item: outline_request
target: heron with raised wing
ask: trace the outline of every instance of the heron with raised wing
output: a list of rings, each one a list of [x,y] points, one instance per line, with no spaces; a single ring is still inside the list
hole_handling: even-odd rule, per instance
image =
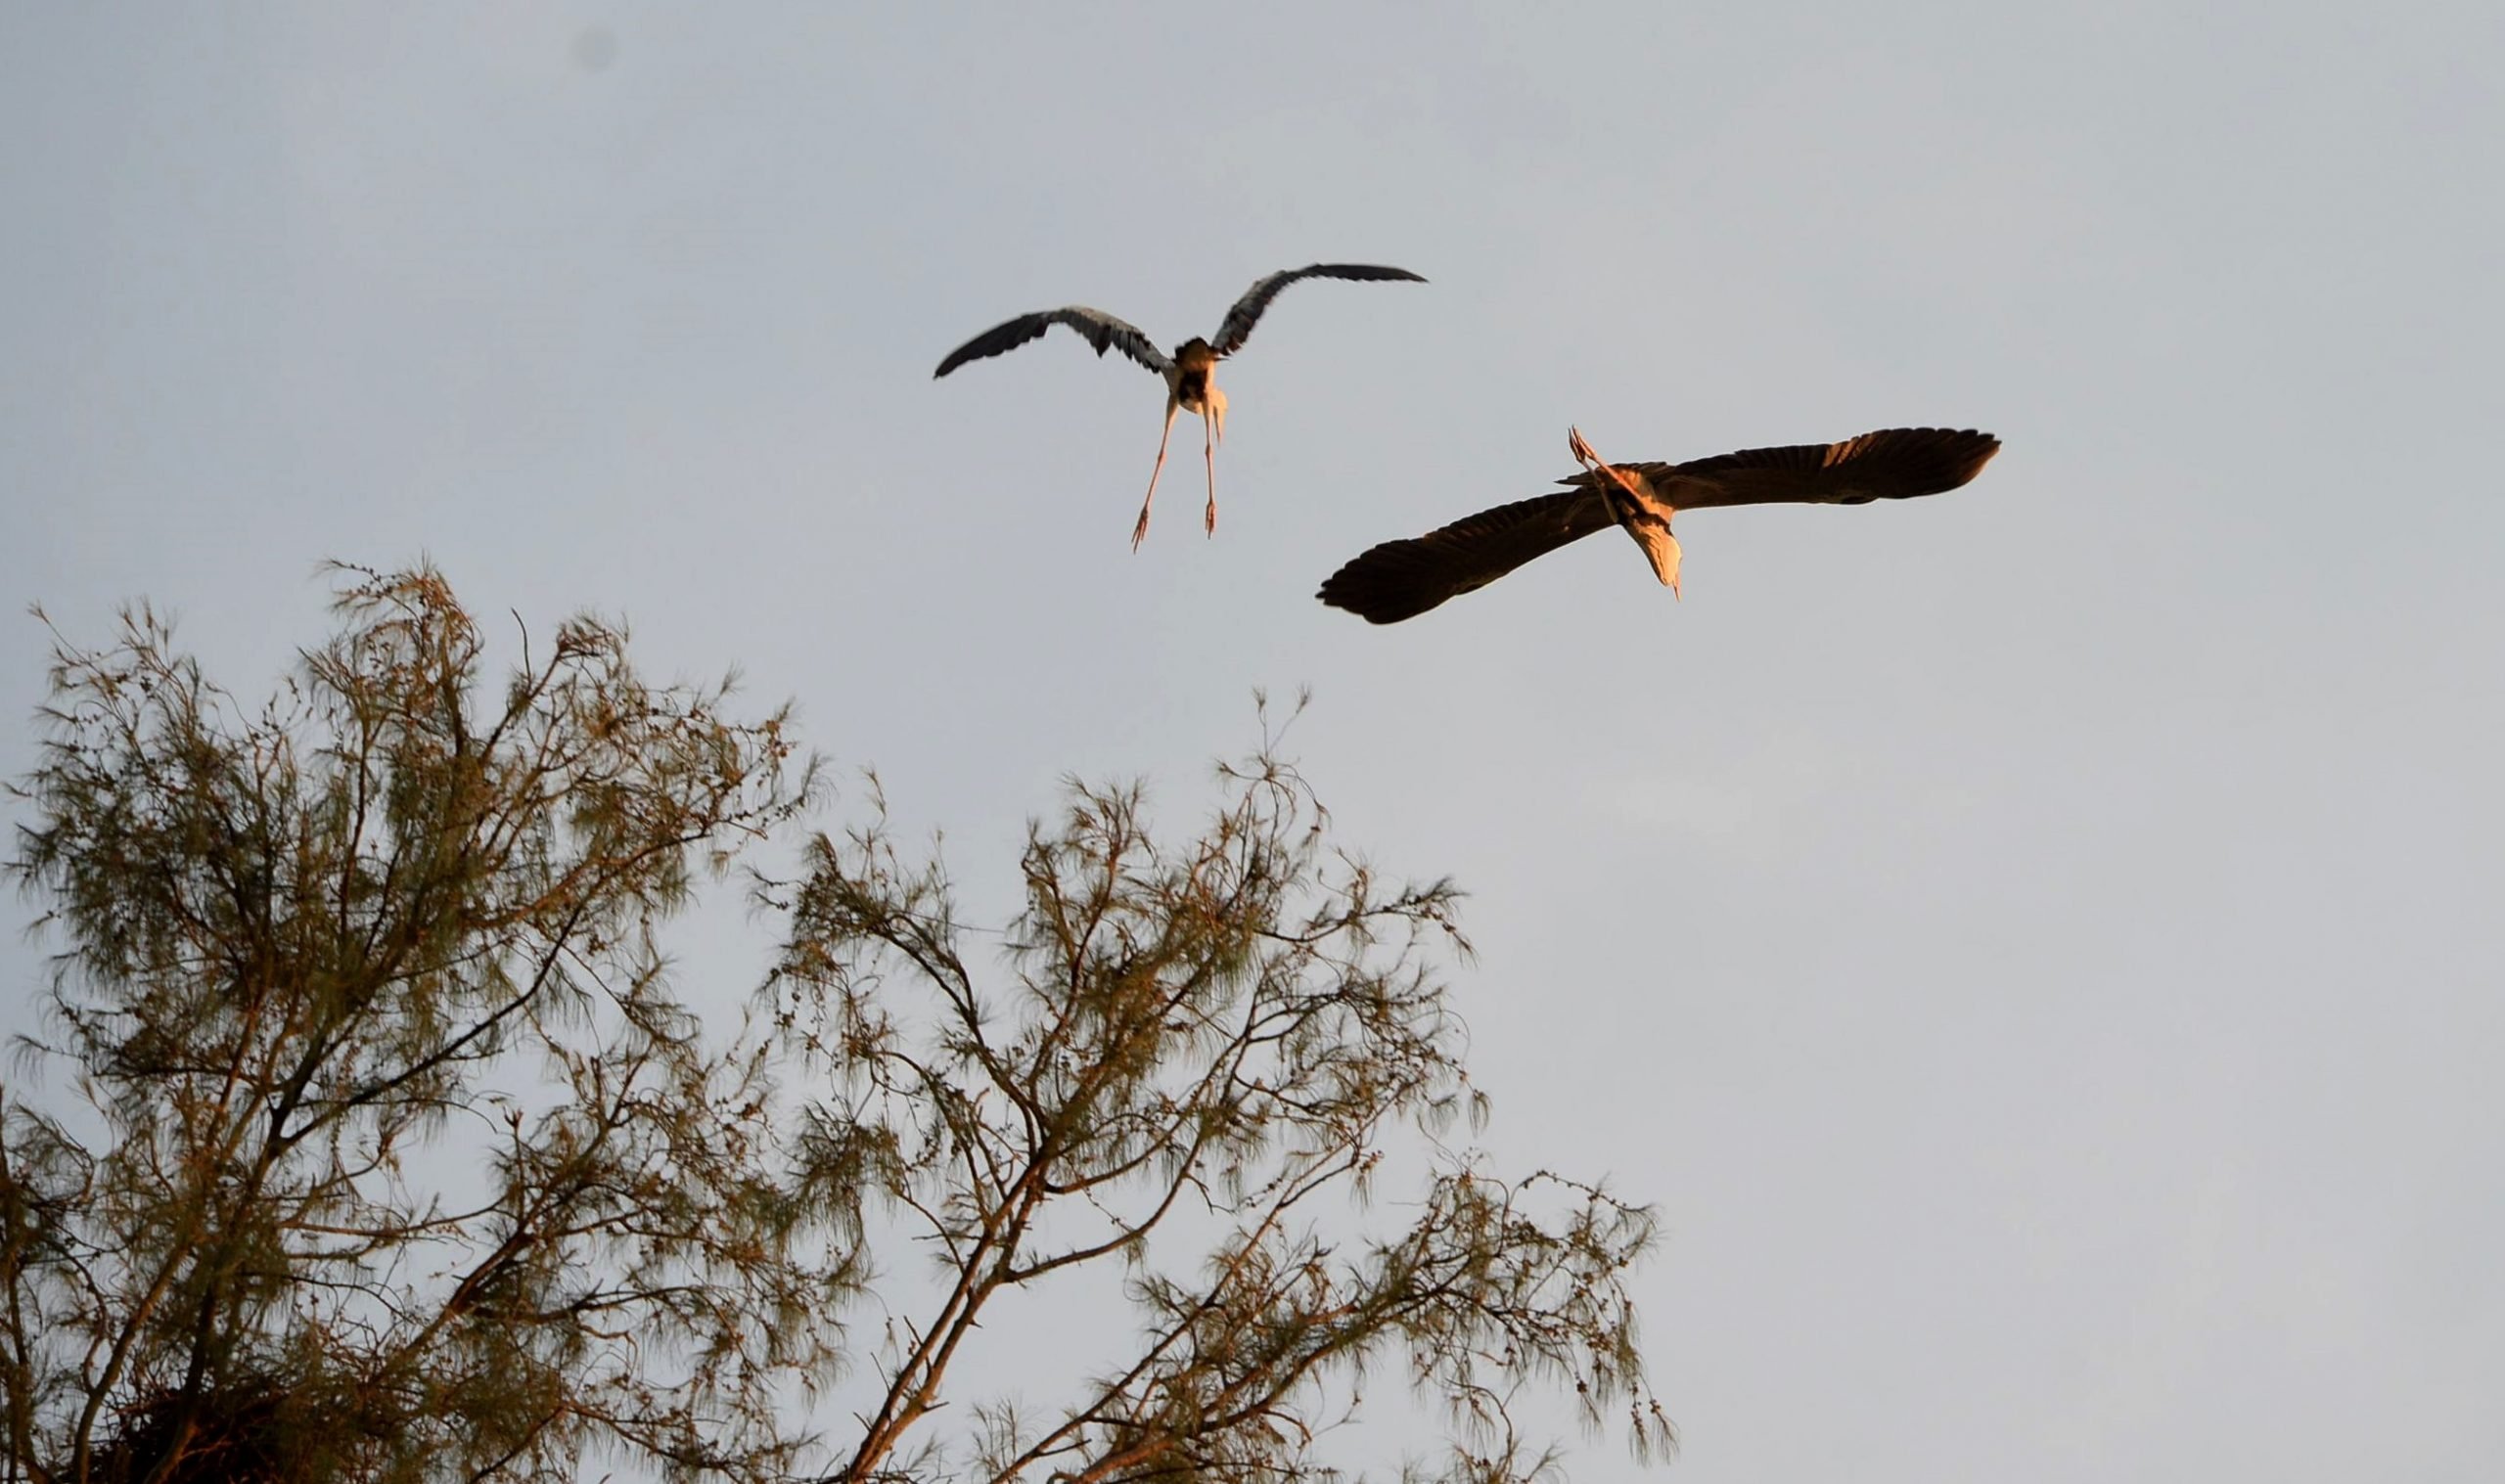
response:
[[[1576,430],[1570,428],[1570,448],[1584,471],[1564,480],[1563,490],[1482,511],[1419,537],[1379,544],[1344,564],[1321,585],[1317,598],[1381,625],[1402,621],[1499,578],[1528,562],[1597,531],[1619,526],[1638,544],[1661,582],[1678,593],[1681,553],[1670,520],[1681,510],[1771,503],[1856,504],[1940,493],[1970,482],[2001,446],[1992,434],[1970,430],[1892,427],[1833,443],[1753,449],[1678,464],[1653,462],[1614,465],[1602,461]]]
[[[1274,273],[1257,281],[1232,305],[1213,337],[1192,337],[1166,356],[1138,328],[1104,311],[1079,305],[1023,315],[982,333],[951,352],[936,368],[934,380],[970,361],[998,355],[1040,337],[1054,324],[1069,326],[1084,337],[1101,357],[1112,348],[1161,376],[1168,386],[1164,428],[1146,498],[1133,531],[1133,550],[1143,541],[1173,424],[1181,411],[1197,412],[1204,420],[1208,494],[1204,525],[1213,535],[1215,520],[1213,448],[1222,438],[1227,400],[1211,378],[1216,362],[1239,351],[1272,299],[1288,285],[1309,277],[1360,281],[1425,281],[1420,275],[1398,268],[1359,264],[1317,264]]]

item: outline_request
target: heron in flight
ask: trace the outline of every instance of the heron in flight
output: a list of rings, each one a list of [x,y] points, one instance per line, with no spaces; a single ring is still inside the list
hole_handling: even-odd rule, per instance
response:
[[[1163,378],[1167,387],[1164,432],[1131,542],[1135,552],[1149,527],[1150,508],[1178,412],[1195,411],[1204,421],[1208,488],[1205,526],[1213,535],[1215,520],[1213,447],[1222,437],[1227,399],[1211,379],[1216,362],[1239,351],[1272,299],[1287,286],[1304,278],[1426,282],[1421,276],[1400,268],[1356,264],[1320,264],[1281,271],[1258,280],[1231,306],[1213,337],[1189,338],[1167,357],[1137,327],[1099,309],[1078,305],[1022,315],[982,333],[951,352],[936,368],[934,380],[970,361],[998,355],[1042,336],[1055,324],[1067,325],[1087,339],[1100,358],[1112,347]]]
[[[1623,528],[1641,549],[1661,582],[1678,592],[1681,550],[1671,531],[1671,517],[1680,510],[1767,503],[1859,504],[1943,492],[1971,481],[2001,446],[1996,436],[1975,430],[1887,428],[1839,442],[1746,450],[1684,463],[1607,464],[1570,427],[1570,448],[1585,472],[1561,481],[1562,490],[1482,511],[1420,537],[1379,544],[1347,562],[1323,583],[1317,598],[1381,625],[1404,620],[1496,580],[1531,560],[1612,525]]]

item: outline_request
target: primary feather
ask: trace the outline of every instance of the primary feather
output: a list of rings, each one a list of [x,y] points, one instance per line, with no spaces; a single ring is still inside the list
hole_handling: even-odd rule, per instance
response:
[[[1255,282],[1228,310],[1217,333],[1210,338],[1211,348],[1221,357],[1239,352],[1271,300],[1288,285],[1307,278],[1330,278],[1353,281],[1395,281],[1426,282],[1423,277],[1405,269],[1364,264],[1312,264],[1300,269],[1279,271]]]
[[[1136,327],[1109,313],[1081,304],[1019,316],[980,334],[951,352],[937,367],[934,379],[940,378],[969,361],[999,355],[1043,336],[1055,324],[1068,326],[1086,338],[1100,357],[1110,349],[1117,349],[1142,366],[1163,376],[1173,363]]]

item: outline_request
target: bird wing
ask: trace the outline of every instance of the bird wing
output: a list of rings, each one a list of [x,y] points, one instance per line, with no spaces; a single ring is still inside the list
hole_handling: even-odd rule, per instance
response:
[[[1399,281],[1426,282],[1422,276],[1401,268],[1357,264],[1314,264],[1299,269],[1279,271],[1255,282],[1228,311],[1211,343],[1214,353],[1222,358],[1239,351],[1273,298],[1288,285],[1303,279],[1320,277],[1356,281]]]
[[[1663,501],[1679,511],[1765,503],[1856,504],[1928,495],[1959,487],[1973,479],[2001,446],[1997,437],[1981,431],[1894,427],[1837,442],[1746,450],[1680,464],[1647,463],[1623,464],[1617,468],[1643,473]],[[1565,482],[1588,488],[1595,476],[1585,472]]]
[[[1348,562],[1323,583],[1316,597],[1378,624],[1393,623],[1424,613],[1449,599],[1486,585],[1527,562],[1615,523],[1605,501],[1590,490],[1574,489],[1556,492],[1481,511],[1421,537],[1381,543]]]
[[[1067,325],[1085,337],[1101,358],[1108,349],[1117,349],[1139,364],[1161,375],[1171,370],[1172,362],[1138,328],[1109,313],[1079,304],[1019,316],[979,335],[950,353],[934,373],[936,380],[969,361],[998,355],[1044,335],[1055,324]]]

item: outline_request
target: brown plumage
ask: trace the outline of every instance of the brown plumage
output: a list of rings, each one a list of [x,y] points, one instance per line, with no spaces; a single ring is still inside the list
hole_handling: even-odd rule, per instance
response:
[[[2001,446],[1992,434],[1933,428],[1882,429],[1841,442],[1746,450],[1684,463],[1606,464],[1570,428],[1570,446],[1587,469],[1562,481],[1563,490],[1482,511],[1420,537],[1380,544],[1345,563],[1323,584],[1316,597],[1381,625],[1407,619],[1488,583],[1540,556],[1616,524],[1628,530],[1663,584],[1677,590],[1680,552],[1669,523],[1677,511],[1763,503],[1857,504],[1938,493],[1970,482]]]

